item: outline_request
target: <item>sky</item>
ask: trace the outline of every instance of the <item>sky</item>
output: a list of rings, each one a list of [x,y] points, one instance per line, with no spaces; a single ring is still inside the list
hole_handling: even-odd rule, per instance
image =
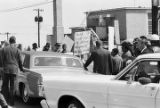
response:
[[[44,46],[46,42],[46,36],[52,34],[53,22],[53,9],[52,0],[0,0],[0,41],[6,40],[6,35],[3,34],[7,32],[11,33],[9,36],[15,35],[17,39],[17,43],[22,43],[24,48],[25,47],[33,45],[31,44],[38,41],[38,35],[37,37],[38,32],[38,28],[37,24],[34,20],[35,16],[37,16],[37,11],[34,11],[34,9],[43,9],[43,11],[39,14],[43,17],[43,21],[40,25],[40,42],[41,46]],[[151,7],[151,0],[62,0],[62,15],[63,19],[64,33],[70,33],[70,27],[85,26],[86,17],[84,13],[88,11],[101,10],[124,7],[136,7],[140,6],[145,7]],[[40,4],[38,3],[43,3],[44,5],[33,6],[33,4]],[[24,8],[22,9],[18,9],[20,8]],[[27,7],[30,6],[32,7]]]

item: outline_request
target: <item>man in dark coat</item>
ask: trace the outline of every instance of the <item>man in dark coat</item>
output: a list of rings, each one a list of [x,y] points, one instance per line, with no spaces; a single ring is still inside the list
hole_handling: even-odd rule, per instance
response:
[[[107,75],[111,75],[113,71],[113,66],[112,62],[111,53],[103,48],[102,47],[102,41],[98,40],[97,42],[96,40],[96,50],[91,53],[91,55],[86,62],[84,66],[86,69],[88,65],[93,61],[94,65],[93,68],[93,72],[96,73]]]
[[[22,72],[23,70],[21,58],[21,54],[19,49],[17,48],[15,42],[16,44],[16,39],[13,35],[11,38],[10,36],[9,42],[11,44],[7,46],[2,49],[3,63],[4,73],[3,77],[2,92],[4,95],[6,99],[12,107],[14,104],[14,97],[16,85],[15,85],[18,72],[18,70],[19,68]]]
[[[138,38],[135,44],[137,49],[140,51],[140,56],[141,54],[154,53],[154,51],[150,48],[148,48],[145,41],[144,41],[140,38]]]
[[[3,68],[3,63],[2,52],[2,48],[0,48],[0,84],[2,80]],[[3,108],[8,108],[7,102],[6,101],[4,97],[0,91],[0,106]],[[0,86],[0,88],[1,88],[1,87]]]

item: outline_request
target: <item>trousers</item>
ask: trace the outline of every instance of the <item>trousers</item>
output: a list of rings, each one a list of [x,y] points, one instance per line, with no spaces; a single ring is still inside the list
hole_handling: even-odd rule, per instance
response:
[[[4,73],[3,80],[2,89],[2,93],[4,96],[7,102],[12,106],[14,105],[14,101],[16,86],[16,74],[14,74]]]

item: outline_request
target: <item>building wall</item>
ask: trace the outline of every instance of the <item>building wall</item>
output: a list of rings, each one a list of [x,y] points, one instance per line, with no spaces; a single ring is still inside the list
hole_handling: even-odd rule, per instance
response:
[[[144,35],[148,35],[148,14],[144,11],[140,11],[136,10],[138,11],[133,10],[135,11],[131,10],[127,10],[126,13],[126,31],[127,39],[132,39],[139,36]]]
[[[104,10],[89,12],[89,14],[87,16],[87,27],[91,27],[95,30],[94,28],[99,27],[106,27],[106,34],[108,34],[107,28],[109,27],[107,26],[113,26],[114,24],[114,20],[116,20],[118,21],[119,29],[120,40],[122,41],[123,40],[129,39],[129,40],[142,35],[148,35],[149,33],[149,28],[152,28],[149,26],[148,13],[152,11],[151,10],[150,8],[144,8],[138,7],[140,8],[120,8],[114,9]],[[99,25],[99,16],[103,16],[104,20],[105,20],[103,25]],[[110,18],[107,16],[110,15]],[[105,37],[108,38],[108,36]]]
[[[119,10],[117,11],[118,10],[109,12],[117,21],[118,19],[119,27],[120,40],[122,40],[126,39],[126,14],[125,10]]]

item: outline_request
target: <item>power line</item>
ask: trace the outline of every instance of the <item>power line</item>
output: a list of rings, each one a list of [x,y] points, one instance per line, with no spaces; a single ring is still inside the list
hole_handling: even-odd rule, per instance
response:
[[[7,32],[5,33],[0,33],[0,35],[6,35],[7,39],[8,42],[9,36],[10,35],[12,35],[16,33],[11,33]]]
[[[38,6],[48,4],[53,2],[54,1],[49,1],[47,2],[43,2],[34,4],[21,7],[18,7],[4,10],[0,10],[0,13],[9,12],[16,11],[24,9]]]

